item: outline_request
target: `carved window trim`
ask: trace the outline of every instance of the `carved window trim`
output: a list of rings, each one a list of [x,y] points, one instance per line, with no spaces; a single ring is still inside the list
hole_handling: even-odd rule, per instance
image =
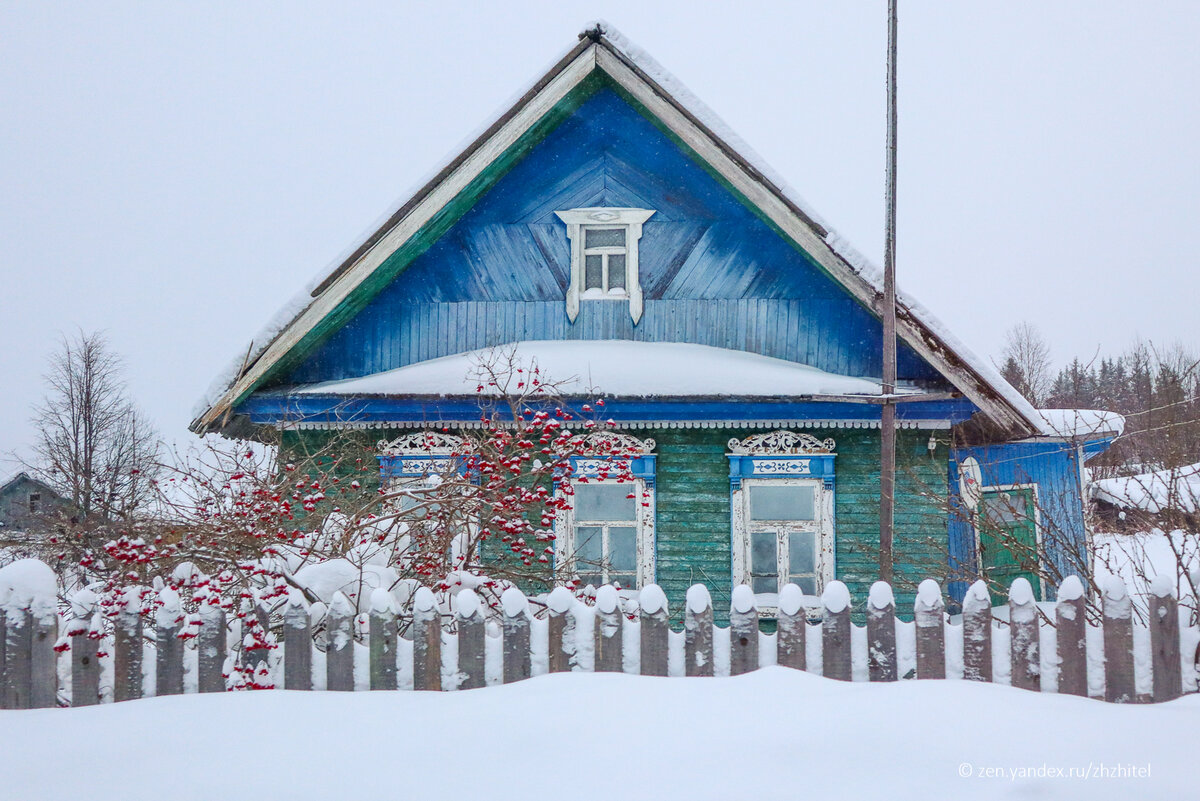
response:
[[[580,485],[579,478],[587,478],[586,485],[610,484],[628,487],[634,495],[637,513],[635,524],[636,532],[637,586],[623,589],[636,590],[656,581],[656,495],[655,478],[656,472],[655,439],[642,439],[620,432],[605,431],[575,437],[576,448],[580,455],[571,457],[572,475],[570,482],[573,488]],[[556,546],[555,575],[557,580],[576,579],[579,573],[572,559],[576,550],[575,535],[577,523],[575,504],[571,505],[555,518],[555,538]],[[630,460],[628,470],[633,480],[621,482],[614,479],[600,479],[600,474],[609,472],[608,463],[625,458]],[[556,492],[563,493],[561,482],[555,481]],[[568,554],[568,558],[559,560],[558,553]],[[612,455],[614,449],[628,457]]]
[[[792,530],[807,530],[816,533],[818,595],[826,583],[836,578],[835,519],[834,512],[836,443],[831,437],[821,440],[808,433],[781,430],[729,440],[727,457],[730,463],[731,498],[731,561],[733,586],[751,583],[751,534],[754,530],[773,529],[779,531],[779,558],[784,565],[788,555],[785,544]],[[750,521],[750,487],[771,486],[810,486],[814,488],[817,519],[790,525],[785,521],[760,524]],[[775,617],[778,608],[761,602],[758,609],[764,617]]]
[[[654,210],[631,208],[589,207],[554,212],[566,225],[571,248],[570,276],[566,296],[566,309],[569,320],[573,323],[577,317],[581,300],[628,301],[630,314],[635,325],[639,322],[643,312],[643,295],[640,283],[638,259],[639,241],[642,235],[642,225],[654,214]],[[625,259],[625,291],[621,293],[602,292],[597,295],[584,292],[586,255],[598,255],[604,258],[606,276],[609,256],[622,254],[622,249]],[[612,246],[590,249],[585,247],[586,231],[590,230],[622,229],[626,232],[624,246]]]

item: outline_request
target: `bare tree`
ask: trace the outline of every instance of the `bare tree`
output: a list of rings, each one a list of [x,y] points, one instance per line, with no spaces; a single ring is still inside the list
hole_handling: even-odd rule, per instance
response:
[[[64,337],[45,374],[46,396],[35,408],[33,421],[38,433],[30,469],[71,503],[80,521],[95,520],[101,524],[130,518],[151,496],[158,455],[158,435],[128,397],[121,359],[112,352],[103,334],[78,332],[71,338]]]
[[[1002,371],[1006,379],[1011,383],[1034,405],[1039,405],[1045,400],[1051,388],[1052,378],[1048,344],[1037,327],[1026,321],[1009,329],[1005,335],[1005,346],[1002,352]]]

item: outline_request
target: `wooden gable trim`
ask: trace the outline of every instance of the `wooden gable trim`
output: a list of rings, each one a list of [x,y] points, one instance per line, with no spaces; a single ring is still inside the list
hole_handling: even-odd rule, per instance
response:
[[[246,367],[218,401],[191,424],[191,430],[201,433],[227,425],[232,409],[332,318],[342,318],[347,312],[347,299],[401,248],[436,219],[440,213],[587,78],[598,71],[606,75],[673,134],[721,179],[866,307],[879,315],[881,294],[824,240],[828,233],[768,179],[603,36],[586,36],[505,113],[399,210],[313,291],[314,300]],[[901,305],[897,317],[897,334],[1000,426],[1022,436],[1037,433],[1038,427],[1002,398],[913,312]]]

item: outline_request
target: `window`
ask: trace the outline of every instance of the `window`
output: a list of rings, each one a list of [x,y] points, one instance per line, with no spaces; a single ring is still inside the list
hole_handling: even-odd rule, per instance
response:
[[[571,270],[566,299],[567,315],[572,322],[577,318],[580,300],[621,301],[628,302],[631,317],[636,325],[644,309],[638,270],[638,243],[642,234],[642,225],[655,211],[642,209],[595,207],[556,212],[557,216],[567,225],[568,238],[571,244]]]
[[[556,536],[555,570],[560,580],[571,578],[595,586],[619,583],[623,589],[638,589],[655,581],[655,470],[654,439],[641,440],[627,434],[603,432],[584,436],[578,451],[581,455],[572,459],[569,507],[555,520]],[[629,459],[628,469],[621,468],[622,480],[602,477],[610,473],[612,459]],[[601,454],[621,453],[620,457]]]
[[[638,557],[637,552],[638,494],[632,482],[619,483],[579,484],[574,487],[574,555],[578,577],[582,583],[597,586],[618,582],[625,589],[638,586],[637,573]]]
[[[751,484],[747,489],[750,586],[756,594],[778,593],[787,583],[796,583],[805,594],[816,595],[820,584],[819,574],[817,495],[819,491],[814,482],[803,484],[772,481]]]
[[[760,613],[774,616],[780,591],[789,583],[795,583],[807,595],[817,595],[834,576],[833,515],[835,441],[831,439],[819,440],[808,434],[779,431],[730,440],[730,454],[733,585],[748,584],[754,592]]]
[[[35,492],[29,494],[28,500],[29,512],[32,514],[38,514],[41,497],[40,493]]]
[[[627,298],[627,265],[626,230],[622,228],[613,228],[593,226],[585,226],[582,230],[584,238],[583,256],[584,260],[584,276],[582,297],[586,299],[618,299]]]

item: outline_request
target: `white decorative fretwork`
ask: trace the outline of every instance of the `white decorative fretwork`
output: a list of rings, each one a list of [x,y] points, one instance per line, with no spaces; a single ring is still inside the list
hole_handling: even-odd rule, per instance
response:
[[[732,454],[772,455],[795,455],[830,454],[834,452],[837,443],[831,438],[820,440],[808,433],[790,431],[782,429],[762,434],[757,434],[740,439],[734,438],[729,440],[728,446]]]
[[[468,445],[462,437],[446,433],[431,431],[417,431],[402,435],[391,441],[383,440],[378,441],[377,449],[381,455],[415,456],[420,455],[464,455],[467,451]]]
[[[657,442],[651,438],[643,440],[628,434],[609,431],[604,431],[585,435],[579,435],[573,438],[572,442],[581,454],[589,454],[628,456],[653,453]]]
[[[800,475],[807,475],[811,474],[810,460],[804,459],[792,459],[757,459],[753,461],[752,473],[759,474]]]

